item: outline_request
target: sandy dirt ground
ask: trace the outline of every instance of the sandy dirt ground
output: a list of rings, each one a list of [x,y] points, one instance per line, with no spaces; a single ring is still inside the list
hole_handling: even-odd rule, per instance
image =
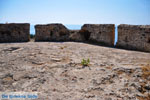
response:
[[[150,100],[150,77],[149,73],[150,65],[150,53],[146,53],[142,52],[119,49],[88,44],[84,43],[68,42],[29,42],[25,43],[4,43],[0,44],[0,92],[38,92],[38,96],[37,100]],[[90,62],[87,67],[82,65],[81,62],[84,59],[89,59]]]

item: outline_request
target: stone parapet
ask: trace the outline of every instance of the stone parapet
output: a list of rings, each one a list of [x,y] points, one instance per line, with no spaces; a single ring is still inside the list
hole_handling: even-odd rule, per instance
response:
[[[30,40],[30,24],[26,23],[10,23],[8,24],[0,24],[0,41],[1,43],[10,42],[26,42]]]
[[[36,33],[35,37],[35,41],[67,41],[69,38],[69,31],[64,25],[60,24],[48,24],[46,25],[35,25],[35,29]]]
[[[118,26],[118,41],[116,45],[117,47],[121,47],[122,48],[136,50],[150,52],[150,25],[130,25],[122,24]]]

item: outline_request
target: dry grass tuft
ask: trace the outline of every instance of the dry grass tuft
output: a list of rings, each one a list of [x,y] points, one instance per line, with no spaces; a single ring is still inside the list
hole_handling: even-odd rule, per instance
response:
[[[149,64],[147,65],[142,67],[142,73],[143,71],[142,77],[146,79],[148,79],[150,76],[150,65]]]
[[[142,67],[141,70],[142,68],[142,78],[145,82],[141,84],[141,89],[142,91],[140,92],[144,94],[147,90],[148,92],[149,93],[145,95],[147,96],[142,97],[138,97],[139,100],[150,100],[150,92],[149,94],[150,90],[149,89],[150,85],[148,86],[146,86],[146,84],[149,80],[150,82],[150,64],[146,64],[148,65]]]

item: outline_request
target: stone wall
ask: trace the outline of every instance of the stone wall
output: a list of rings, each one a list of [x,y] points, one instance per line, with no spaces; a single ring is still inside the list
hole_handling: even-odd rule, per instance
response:
[[[36,33],[35,37],[35,41],[67,41],[69,38],[69,31],[64,25],[60,24],[48,24],[46,25],[36,25],[35,28]]]
[[[80,30],[69,30],[69,40],[71,41],[80,42],[84,42],[85,40],[84,36],[81,34]]]
[[[29,33],[30,29],[30,24],[26,23],[17,23],[19,24],[14,23],[10,23],[8,24],[0,24],[0,41],[1,43],[6,42],[26,42],[30,40],[30,31]]]
[[[115,25],[113,24],[84,24],[81,29],[80,32],[84,37],[86,41],[92,41],[100,43],[98,44],[103,44],[111,46],[114,46],[115,32]]]
[[[128,25],[122,24],[118,26],[118,41],[116,46],[119,47],[125,48],[126,49],[130,49],[144,51],[150,52],[150,25]]]
[[[88,42],[95,42],[100,44],[101,45],[102,44],[110,46],[114,46],[115,34],[115,25],[113,24],[84,24],[81,29],[82,30],[71,30],[67,29],[64,25],[60,24],[49,24],[45,25],[35,25],[35,29],[36,33],[35,37],[35,41],[69,41]],[[120,47],[120,48],[137,50],[142,51],[150,52],[150,25],[128,25],[122,24],[118,26],[118,40],[116,46],[116,47]],[[8,24],[0,24],[0,43],[9,42],[26,42],[30,40],[30,24],[26,23],[20,23],[18,24],[14,23],[10,23]]]
[[[86,24],[82,26],[81,30],[69,30],[64,26],[61,24],[49,24],[45,25],[37,25],[35,26],[36,32],[35,40],[38,41],[75,41],[84,42],[88,41],[88,42],[92,41],[99,42],[101,44],[105,44],[111,46],[115,45],[114,44],[115,29],[115,25],[113,24]]]

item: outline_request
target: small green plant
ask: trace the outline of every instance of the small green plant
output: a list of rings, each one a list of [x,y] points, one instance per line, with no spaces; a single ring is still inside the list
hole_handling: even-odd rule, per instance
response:
[[[82,60],[81,62],[82,66],[88,66],[90,62],[89,57],[87,60],[83,59]]]

